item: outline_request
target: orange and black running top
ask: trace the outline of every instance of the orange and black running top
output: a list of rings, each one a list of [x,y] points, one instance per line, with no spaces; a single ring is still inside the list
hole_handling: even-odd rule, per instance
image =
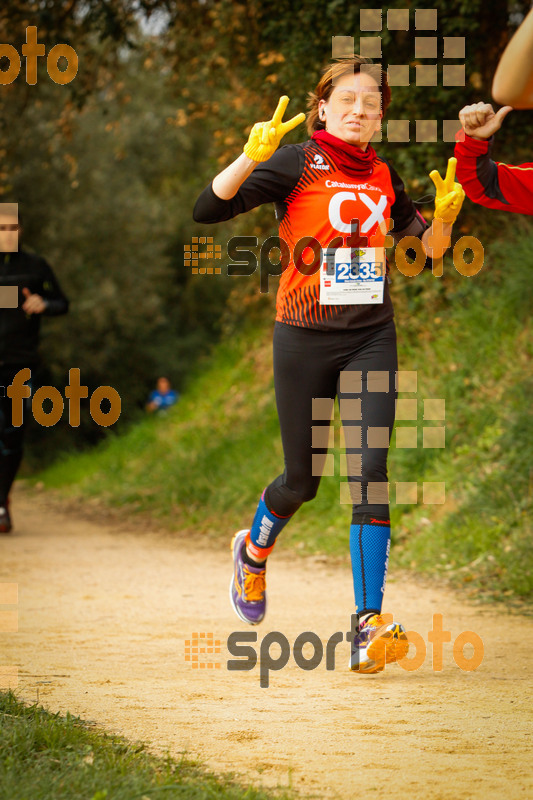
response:
[[[376,157],[370,176],[358,178],[341,171],[329,153],[317,141],[311,140],[304,143],[284,146],[277,150],[270,159],[258,165],[231,200],[224,200],[215,195],[210,184],[198,198],[193,214],[195,222],[212,223],[227,220],[264,203],[274,202],[279,226],[283,270],[277,294],[277,320],[287,324],[324,330],[349,329],[384,323],[394,315],[386,280],[383,304],[320,305],[320,266],[325,248],[383,246],[385,235],[384,220],[392,220],[391,234],[396,242],[407,235],[420,237],[428,226],[407,195],[401,179],[384,158]]]

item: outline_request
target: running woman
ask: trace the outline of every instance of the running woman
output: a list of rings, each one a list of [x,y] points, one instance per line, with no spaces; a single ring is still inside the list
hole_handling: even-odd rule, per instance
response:
[[[260,623],[266,612],[265,564],[281,531],[301,505],[315,497],[322,474],[334,397],[338,396],[346,439],[349,482],[353,506],[350,546],[359,629],[352,643],[350,666],[355,672],[377,672],[407,653],[408,645],[404,628],[397,623],[387,623],[380,617],[391,542],[386,461],[395,412],[397,359],[395,326],[384,266],[385,220],[392,219],[391,235],[398,241],[406,235],[420,237],[426,255],[440,258],[464,196],[449,167],[445,181],[434,171],[437,189],[436,214],[440,221],[442,247],[430,238],[433,232],[416,210],[395,170],[369,145],[392,98],[385,76],[370,60],[357,56],[329,65],[309,100],[307,119],[310,140],[277,148],[283,135],[305,119],[302,113],[287,122],[281,121],[289,99],[283,96],[271,120],[254,125],[242,154],[201,193],[194,210],[194,221],[210,224],[229,219],[264,203],[275,202],[285,266],[279,283],[274,340],[274,382],[286,469],[263,491],[250,529],[237,532],[232,543],[234,566],[230,589],[231,604],[239,617],[250,625]]]
[[[467,196],[473,201],[488,208],[529,215],[533,215],[533,163],[529,162],[516,166],[495,162],[491,159],[492,137],[500,128],[507,114],[513,109],[509,106],[505,106],[496,113],[490,104],[481,102],[464,107],[458,114],[464,130],[463,140],[457,140],[455,148],[455,154],[457,161],[457,174]]]

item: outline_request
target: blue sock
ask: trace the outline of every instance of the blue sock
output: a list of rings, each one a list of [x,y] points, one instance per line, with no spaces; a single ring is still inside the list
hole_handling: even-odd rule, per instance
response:
[[[369,514],[362,514],[360,523],[352,524],[350,528],[350,548],[353,577],[355,601],[359,614],[368,611],[381,612],[389,559],[390,541],[390,520],[383,518],[376,518]]]
[[[274,545],[276,538],[283,528],[289,521],[292,515],[285,517],[281,517],[269,510],[265,502],[263,493],[260,499],[252,525],[250,532],[250,541],[255,547],[263,549],[270,548]]]

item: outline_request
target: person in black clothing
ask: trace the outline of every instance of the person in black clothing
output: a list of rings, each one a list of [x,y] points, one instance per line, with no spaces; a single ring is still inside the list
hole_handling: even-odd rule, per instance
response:
[[[23,449],[24,424],[16,428],[12,423],[11,401],[7,396],[7,388],[20,370],[27,367],[34,371],[39,362],[38,348],[41,317],[65,314],[68,309],[68,302],[51,268],[42,257],[18,249],[20,227],[16,204],[0,204],[0,532],[9,532],[12,527],[9,505],[9,494],[22,459]]]

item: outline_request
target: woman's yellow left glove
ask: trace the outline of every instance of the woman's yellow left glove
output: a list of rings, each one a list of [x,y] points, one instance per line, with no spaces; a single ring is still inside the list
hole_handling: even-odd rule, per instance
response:
[[[435,208],[434,218],[441,219],[443,223],[453,224],[460,211],[465,197],[465,193],[461,185],[455,181],[457,159],[453,157],[448,160],[447,172],[444,181],[437,170],[433,170],[429,175],[436,187]]]
[[[270,158],[277,148],[282,137],[288,132],[305,120],[305,113],[300,113],[286,122],[282,122],[283,115],[289,102],[289,96],[282,96],[271,120],[264,122],[256,123],[251,130],[248,141],[244,147],[244,154],[254,161],[259,162],[265,161]]]

